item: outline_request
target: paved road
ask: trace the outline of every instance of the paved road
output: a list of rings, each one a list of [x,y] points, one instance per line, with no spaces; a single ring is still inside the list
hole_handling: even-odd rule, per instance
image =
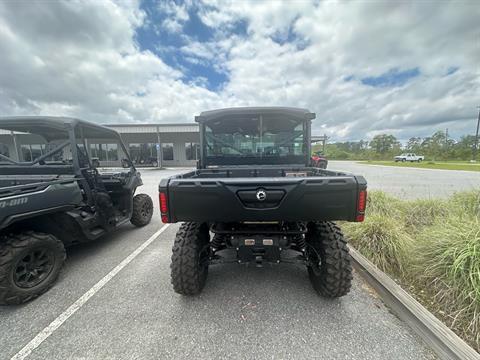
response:
[[[425,198],[446,197],[457,191],[476,189],[480,189],[480,172],[427,169],[394,167],[362,164],[350,161],[330,161],[327,169],[344,171],[365,176],[367,180],[369,189],[376,189],[385,191],[393,195],[406,199]]]
[[[352,292],[342,299],[327,300],[317,296],[310,286],[306,270],[302,267],[285,265],[260,268],[234,265],[218,265],[211,268],[206,288],[199,297],[185,298],[173,293],[169,280],[169,268],[172,243],[178,224],[168,226],[163,233],[32,352],[28,359],[67,359],[72,358],[95,359],[122,358],[127,359],[228,358],[249,359],[294,358],[339,359],[430,359],[434,356],[412,332],[389,311],[359,277],[355,275]],[[0,308],[0,359],[9,359],[162,226],[156,213],[151,224],[141,229],[126,225],[116,233],[94,243],[77,246],[68,250],[68,261],[57,285],[38,299],[23,306]],[[160,177],[170,175],[173,171],[144,170],[145,192],[156,198],[156,186]]]

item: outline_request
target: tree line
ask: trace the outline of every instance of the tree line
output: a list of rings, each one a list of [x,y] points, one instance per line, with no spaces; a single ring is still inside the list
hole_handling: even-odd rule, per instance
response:
[[[460,160],[471,160],[475,144],[475,135],[466,135],[457,140],[447,136],[446,132],[438,131],[431,136],[423,138],[419,137],[411,137],[406,144],[402,145],[394,135],[388,134],[381,134],[377,135],[370,141],[361,140],[357,141],[338,142],[326,144],[325,149],[325,154],[329,159],[349,160],[392,160],[394,156],[398,155],[405,152],[410,152],[425,156],[427,160],[435,161]],[[322,145],[314,145],[314,151],[322,151]]]

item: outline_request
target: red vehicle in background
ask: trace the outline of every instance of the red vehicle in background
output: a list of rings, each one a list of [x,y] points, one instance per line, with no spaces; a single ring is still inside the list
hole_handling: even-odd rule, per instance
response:
[[[328,164],[328,161],[321,151],[317,151],[316,153],[315,151],[311,157],[311,160],[312,166],[317,167],[322,169],[326,169]]]

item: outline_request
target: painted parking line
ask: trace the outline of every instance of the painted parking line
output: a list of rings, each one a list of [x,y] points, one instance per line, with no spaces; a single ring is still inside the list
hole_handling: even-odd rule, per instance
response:
[[[20,360],[24,359],[29,355],[62,325],[67,320],[84,305],[91,298],[111,280],[124,268],[132,261],[162,233],[168,228],[169,224],[166,224],[155,233],[135,250],[127,257],[106,275],[93,286],[85,293],[38,334],[16,354],[10,359],[15,360]]]

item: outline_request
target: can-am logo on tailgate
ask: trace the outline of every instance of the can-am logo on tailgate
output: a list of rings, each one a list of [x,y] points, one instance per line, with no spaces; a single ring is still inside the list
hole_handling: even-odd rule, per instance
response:
[[[28,201],[28,197],[24,197],[22,198],[18,198],[5,201],[0,201],[0,208],[3,208],[16,206],[26,204]]]
[[[256,192],[256,196],[257,200],[262,201],[264,201],[266,199],[267,195],[265,191],[263,190],[259,190]]]

